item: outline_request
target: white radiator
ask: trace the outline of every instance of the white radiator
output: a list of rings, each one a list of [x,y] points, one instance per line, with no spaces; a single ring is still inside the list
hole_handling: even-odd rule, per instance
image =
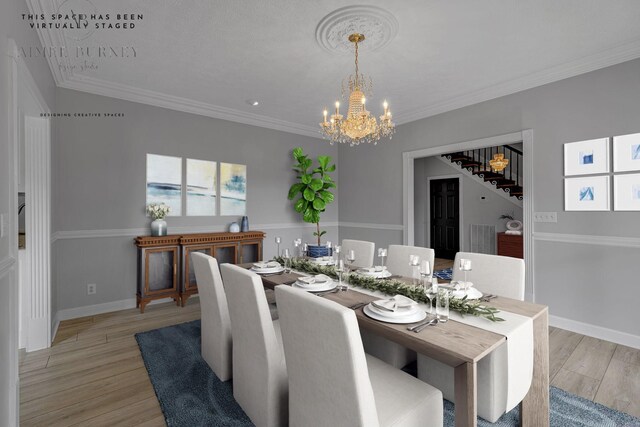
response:
[[[496,230],[494,225],[472,224],[470,226],[470,252],[489,254],[496,254]]]

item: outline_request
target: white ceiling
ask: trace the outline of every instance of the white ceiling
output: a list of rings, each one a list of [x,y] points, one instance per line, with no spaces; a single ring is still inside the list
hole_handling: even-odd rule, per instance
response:
[[[137,58],[100,60],[96,71],[64,73],[55,61],[49,62],[57,82],[61,86],[217,117],[315,136],[323,107],[330,106],[340,94],[341,82],[353,70],[353,56],[347,52],[330,53],[316,42],[316,28],[324,16],[348,4],[340,1],[248,0],[191,1],[165,0],[90,0],[101,13],[143,13],[144,20],[136,22],[137,29],[116,31],[100,30],[79,42],[48,30],[41,32],[43,43],[55,46],[65,43],[72,51],[76,45],[107,46],[134,46],[137,52]],[[397,34],[385,47],[368,52],[364,41],[360,59],[361,71],[373,78],[374,95],[367,106],[378,115],[383,98],[387,99],[399,124],[640,57],[640,1],[634,0],[456,0],[415,0],[389,1],[369,0],[356,3],[382,7],[397,19]],[[55,9],[57,0],[27,0],[32,10]],[[255,98],[261,105],[253,108],[245,102]]]

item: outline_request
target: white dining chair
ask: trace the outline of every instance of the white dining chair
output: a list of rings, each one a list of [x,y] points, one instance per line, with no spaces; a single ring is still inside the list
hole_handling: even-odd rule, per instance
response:
[[[429,263],[432,274],[435,257],[435,251],[430,248],[401,245],[390,245],[388,248],[388,252],[387,267],[388,271],[395,275],[399,275],[405,277],[412,277],[413,273],[413,268],[409,263],[409,259],[410,255],[419,255],[420,261],[427,260]],[[432,275],[431,273],[427,279],[431,279]]]
[[[192,251],[191,258],[198,286],[198,290],[200,297],[201,321],[201,347],[202,357],[221,381],[226,381],[232,378],[232,343],[231,326],[226,294],[223,285],[222,280],[216,259],[208,255]]]
[[[276,427],[288,425],[288,390],[286,364],[282,344],[279,320],[272,321],[261,278],[257,274],[233,264],[221,264],[221,271],[228,302],[233,336],[233,393],[235,399],[256,426]]]
[[[356,316],[353,311],[337,303],[288,286],[277,286],[276,297],[279,308],[284,348],[288,363],[290,426],[306,426],[323,427],[346,426],[350,427],[401,426],[443,426],[443,399],[439,390],[371,356],[365,354],[361,343]]]
[[[388,363],[397,368],[402,368],[416,360],[417,353],[401,345],[391,341],[379,335],[362,329],[361,333],[364,346],[366,353],[376,357]],[[420,260],[428,260],[432,272],[434,263],[434,250],[429,248],[400,245],[390,245],[388,248],[388,259],[387,268],[392,274],[407,277],[412,277],[413,271],[413,267],[409,263],[409,255],[416,255],[420,257]]]
[[[375,243],[366,241],[344,239],[342,242],[342,252],[346,258],[349,250],[354,250],[355,254],[355,260],[353,264],[358,267],[368,268],[373,266],[374,262]]]
[[[458,252],[455,257],[453,268],[452,280],[456,281],[460,281],[464,280],[464,272],[458,268],[460,259],[470,259],[472,270],[467,272],[467,280],[473,283],[473,286],[486,294],[492,294],[504,297],[520,300],[524,300],[525,290],[525,265],[522,259],[510,257],[476,253],[462,252]]]
[[[453,280],[464,280],[463,272],[458,269],[459,259],[470,259],[472,270],[467,273],[467,280],[484,293],[496,295],[520,300],[524,300],[525,284],[525,267],[523,259],[492,255],[460,252],[456,254],[453,270]],[[477,369],[477,412],[479,416],[493,423],[512,408],[507,407],[507,345],[504,343],[478,362]],[[418,355],[418,378],[439,388],[443,393],[445,399],[455,403],[454,390],[454,368],[422,355]]]

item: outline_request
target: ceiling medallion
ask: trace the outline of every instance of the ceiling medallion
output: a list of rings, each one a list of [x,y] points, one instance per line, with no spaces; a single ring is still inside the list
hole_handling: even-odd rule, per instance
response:
[[[366,34],[367,43],[361,47],[366,51],[374,51],[382,48],[394,39],[398,31],[398,22],[391,13],[379,7],[359,5],[360,6],[349,6],[335,10],[324,17],[319,23],[316,29],[316,42],[323,48],[333,54],[344,54],[351,53],[353,48],[347,37],[353,33]]]
[[[359,72],[358,53],[359,43],[365,40],[365,35],[360,33],[349,34],[348,40],[354,45],[355,55],[355,73],[349,76],[343,84],[342,93],[344,99],[348,92],[348,109],[346,117],[341,116],[339,108],[341,104],[337,100],[335,104],[335,112],[328,121],[328,112],[325,108],[323,115],[323,121],[320,125],[323,137],[329,140],[332,145],[336,142],[347,143],[351,146],[358,145],[363,142],[378,144],[377,141],[384,137],[391,137],[395,130],[395,126],[391,118],[391,114],[387,101],[383,102],[383,114],[379,117],[380,123],[366,108],[366,95],[372,92],[372,81]]]

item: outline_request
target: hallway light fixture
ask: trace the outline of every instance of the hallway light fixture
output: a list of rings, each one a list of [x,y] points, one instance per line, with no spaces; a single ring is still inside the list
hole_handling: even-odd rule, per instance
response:
[[[493,155],[493,159],[489,161],[489,163],[491,167],[494,172],[500,172],[504,170],[507,166],[509,164],[509,160],[504,158],[504,153],[497,153]]]

